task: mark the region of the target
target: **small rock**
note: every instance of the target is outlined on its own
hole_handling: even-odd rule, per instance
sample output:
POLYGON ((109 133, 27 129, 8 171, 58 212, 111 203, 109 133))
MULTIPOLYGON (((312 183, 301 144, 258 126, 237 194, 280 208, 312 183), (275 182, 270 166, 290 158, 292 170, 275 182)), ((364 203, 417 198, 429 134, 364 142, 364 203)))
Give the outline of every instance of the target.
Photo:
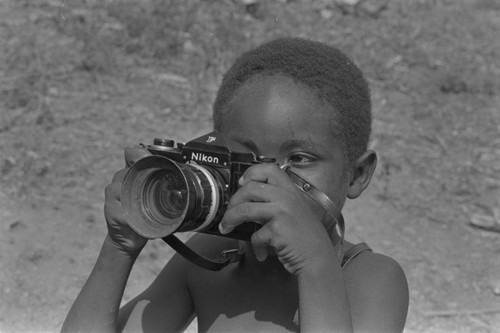
POLYGON ((176 83, 180 83, 185 84, 183 83, 188 83, 188 79, 182 76, 176 74, 170 73, 162 73, 158 74, 154 77, 159 81, 164 81, 176 83))
POLYGON ((26 228, 26 224, 19 220, 18 220, 11 222, 8 227, 9 231, 19 230, 20 229, 24 229, 26 228))
POLYGON ((257 1, 251 1, 253 2, 248 1, 246 1, 250 3, 245 4, 245 9, 248 14, 254 18, 258 19, 262 19, 263 17, 263 13, 261 10, 261 6, 259 2, 257 1))
POLYGON ((445 94, 459 94, 466 93, 469 89, 468 85, 467 84, 463 78, 451 75, 444 78, 439 87, 441 92, 445 94))
POLYGON ((59 90, 55 87, 49 87, 48 90, 48 95, 54 96, 58 96, 59 94, 59 90))
POLYGON ((29 261, 36 264, 37 263, 39 262, 43 259, 47 257, 47 253, 43 250, 42 249, 38 249, 34 251, 26 256, 25 258, 29 261))
POLYGON ((330 19, 333 15, 333 11, 328 9, 322 9, 320 13, 321 17, 324 19, 330 19))
POLYGON ((476 228, 493 232, 500 232, 500 221, 497 221, 494 216, 483 214, 478 214, 473 214, 469 223, 471 226, 476 228))

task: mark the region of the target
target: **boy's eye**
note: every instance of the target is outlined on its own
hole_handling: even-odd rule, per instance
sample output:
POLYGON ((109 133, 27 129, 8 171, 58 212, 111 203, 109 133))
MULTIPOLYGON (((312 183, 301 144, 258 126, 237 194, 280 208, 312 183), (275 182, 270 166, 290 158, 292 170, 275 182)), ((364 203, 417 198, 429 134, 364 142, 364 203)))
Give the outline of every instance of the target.
POLYGON ((294 165, 302 165, 313 162, 313 161, 317 159, 313 156, 308 154, 302 153, 293 153, 295 154, 290 154, 287 158, 285 163, 291 164, 294 165))

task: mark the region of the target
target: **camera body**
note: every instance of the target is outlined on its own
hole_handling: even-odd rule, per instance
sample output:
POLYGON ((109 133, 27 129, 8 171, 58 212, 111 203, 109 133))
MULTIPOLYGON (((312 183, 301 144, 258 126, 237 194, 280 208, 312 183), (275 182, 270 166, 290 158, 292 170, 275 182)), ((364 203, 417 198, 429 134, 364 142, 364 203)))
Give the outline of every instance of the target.
POLYGON ((246 222, 237 227, 233 232, 223 235, 219 232, 218 225, 226 209, 228 201, 238 189, 238 180, 247 169, 254 164, 276 162, 274 158, 258 157, 246 147, 226 137, 220 132, 214 131, 183 144, 167 139, 154 139, 153 144, 145 147, 153 155, 141 159, 131 166, 124 179, 122 190, 122 204, 128 224, 138 233, 148 238, 160 238, 175 232, 193 231, 250 241, 251 235, 261 226, 254 222, 246 222))
POLYGON ((226 185, 223 189, 227 198, 229 198, 235 193, 238 188, 238 180, 247 168, 254 164, 259 163, 259 159, 248 149, 242 145, 232 140, 228 139, 220 132, 214 131, 183 144, 178 142, 176 146, 174 140, 155 138, 153 144, 146 147, 152 154, 166 157, 178 163, 194 163, 214 169, 224 178, 226 185))

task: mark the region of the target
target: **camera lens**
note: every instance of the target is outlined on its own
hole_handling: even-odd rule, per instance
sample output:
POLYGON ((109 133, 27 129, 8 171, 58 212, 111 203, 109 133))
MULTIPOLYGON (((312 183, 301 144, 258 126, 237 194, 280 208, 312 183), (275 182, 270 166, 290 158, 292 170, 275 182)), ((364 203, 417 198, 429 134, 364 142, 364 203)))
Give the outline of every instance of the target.
POLYGON ((223 180, 207 167, 201 165, 178 163, 165 157, 153 155, 143 158, 131 166, 124 179, 122 190, 122 205, 125 217, 129 226, 142 236, 149 238, 155 238, 164 237, 174 232, 189 231, 200 231, 210 227, 223 205, 222 195, 225 184, 223 180))
POLYGON ((187 185, 183 177, 179 174, 178 170, 172 169, 164 169, 152 174, 145 184, 143 190, 143 204, 148 213, 154 218, 152 219, 158 221, 165 218, 172 219, 176 219, 182 216, 187 207, 188 193, 187 185))

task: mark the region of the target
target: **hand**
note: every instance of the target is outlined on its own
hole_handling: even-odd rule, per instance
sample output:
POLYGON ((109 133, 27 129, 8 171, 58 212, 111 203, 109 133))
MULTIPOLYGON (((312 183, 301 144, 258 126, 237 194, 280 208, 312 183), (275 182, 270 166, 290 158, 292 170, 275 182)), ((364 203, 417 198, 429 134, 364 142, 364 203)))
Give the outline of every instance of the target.
POLYGON ((228 233, 243 222, 251 221, 260 222, 264 226, 253 234, 251 240, 254 252, 259 261, 265 260, 269 254, 269 248, 273 249, 281 262, 290 273, 298 275, 303 268, 310 268, 329 263, 336 254, 332 241, 321 221, 319 212, 315 212, 312 204, 277 165, 271 164, 258 164, 247 169, 239 182, 241 186, 231 199, 229 203, 225 214, 219 226, 221 233, 228 233))
POLYGON ((145 149, 139 146, 133 146, 125 149, 125 158, 127 167, 115 173, 111 183, 105 188, 105 199, 104 212, 108 229, 108 234, 113 244, 120 250, 131 256, 137 256, 145 245, 147 241, 147 239, 139 235, 128 226, 123 213, 121 201, 121 192, 123 179, 129 168, 128 167, 140 159, 151 154, 145 149))

